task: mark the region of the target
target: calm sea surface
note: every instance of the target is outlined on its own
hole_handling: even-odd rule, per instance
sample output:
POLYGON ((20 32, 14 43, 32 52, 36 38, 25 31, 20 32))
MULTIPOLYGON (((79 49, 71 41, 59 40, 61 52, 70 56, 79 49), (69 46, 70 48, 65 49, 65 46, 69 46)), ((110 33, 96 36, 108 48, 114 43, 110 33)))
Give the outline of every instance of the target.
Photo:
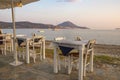
MULTIPOLYGON (((44 35, 47 41, 48 40, 52 40, 56 37, 58 37, 62 36, 66 38, 67 39, 69 39, 74 40, 76 36, 80 36, 81 38, 85 40, 88 39, 86 40, 92 39, 96 39, 98 44, 109 44, 116 45, 120 45, 120 30, 95 30, 79 29, 62 29, 58 30, 44 29, 16 29, 16 33, 19 34, 24 34, 30 37, 32 34, 33 33, 39 34, 40 35, 44 35)), ((11 33, 14 31, 11 29, 3 29, 3 33, 11 33)))

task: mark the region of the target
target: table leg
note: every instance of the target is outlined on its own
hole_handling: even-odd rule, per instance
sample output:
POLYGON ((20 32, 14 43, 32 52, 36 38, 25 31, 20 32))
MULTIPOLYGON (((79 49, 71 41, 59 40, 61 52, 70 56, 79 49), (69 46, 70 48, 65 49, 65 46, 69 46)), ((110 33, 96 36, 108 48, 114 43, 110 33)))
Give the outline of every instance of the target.
POLYGON ((28 63, 30 63, 30 59, 29 50, 29 40, 26 40, 26 63, 30 64, 28 63))
POLYGON ((43 53, 43 59, 45 59, 45 39, 43 39, 42 45, 43 51, 42 49, 43 53))
POLYGON ((89 68, 90 72, 93 72, 93 59, 94 53, 94 49, 92 49, 92 52, 90 56, 90 64, 89 68))
POLYGON ((6 51, 7 45, 6 44, 6 40, 3 42, 5 42, 4 49, 4 55, 6 55, 6 51))
POLYGON ((71 61, 70 57, 71 58, 70 56, 66 57, 70 59, 66 59, 68 60, 68 74, 70 74, 72 69, 71 61))
POLYGON ((58 65, 57 61, 58 63, 57 58, 57 49, 58 48, 54 47, 54 73, 58 73, 58 66, 56 65, 58 65))
POLYGON ((13 38, 11 38, 11 53, 13 53, 13 38))
POLYGON ((13 54, 13 37, 11 40, 11 51, 13 54))
POLYGON ((81 47, 83 48, 79 47, 79 69, 78 72, 79 70, 78 75, 78 80, 83 80, 83 58, 84 46, 81 47))

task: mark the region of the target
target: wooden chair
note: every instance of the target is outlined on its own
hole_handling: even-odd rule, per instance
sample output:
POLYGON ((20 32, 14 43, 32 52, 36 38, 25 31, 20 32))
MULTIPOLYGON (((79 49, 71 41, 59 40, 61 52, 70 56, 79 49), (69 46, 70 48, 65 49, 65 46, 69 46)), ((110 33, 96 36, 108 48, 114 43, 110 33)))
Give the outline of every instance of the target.
POLYGON ((22 56, 22 59, 25 59, 25 55, 26 51, 25 52, 26 45, 25 44, 25 40, 19 37, 17 37, 17 49, 18 57, 21 58, 22 56))
MULTIPOLYGON (((67 57, 60 53, 58 55, 58 69, 61 70, 61 63, 62 65, 61 56, 63 58, 64 62, 64 63, 65 69, 67 64, 66 62, 67 58, 66 60, 67 57)), ((65 37, 57 37, 53 39, 56 41, 66 40, 65 39, 65 37)))
MULTIPOLYGON (((42 37, 40 36, 32 36, 32 37, 29 42, 29 50, 30 58, 32 58, 34 63, 36 62, 36 59, 38 55, 40 58, 41 61, 42 59, 42 42, 41 41, 42 37), (37 49, 39 50, 36 50, 37 49)), ((23 40, 18 38, 18 48, 20 49, 21 47, 21 50, 18 50, 18 55, 20 59, 21 56, 24 60, 25 58, 26 54, 25 56, 26 51, 25 47, 26 49, 25 41, 23 40)))
MULTIPOLYGON (((64 51, 60 53, 62 54, 59 53, 58 56, 58 69, 61 70, 61 65, 63 59, 63 64, 66 69, 67 67, 67 72, 68 70, 67 74, 70 74, 72 69, 70 65, 73 65, 70 63, 73 63, 69 60, 72 60, 70 53, 70 51, 74 48, 65 47, 59 46, 59 49, 62 50, 62 48, 66 50, 65 51, 67 50, 68 53, 65 52, 64 54, 64 51), (62 61, 61 59, 62 56, 62 61)), ((57 38, 53 39, 57 41, 64 40, 66 39, 63 37, 55 37, 57 38)), ((81 39, 81 38, 77 36, 75 39, 75 41, 80 41, 81 39)))
POLYGON ((26 52, 26 40, 24 38, 27 36, 23 34, 20 34, 16 35, 17 39, 16 37, 17 41, 17 49, 18 57, 21 58, 22 56, 22 59, 25 59, 26 54, 25 56, 26 52))
POLYGON ((2 54, 6 55, 7 51, 12 52, 12 35, 10 34, 0 34, 0 48, 2 52, 2 54))
POLYGON ((0 49, 2 53, 2 54, 6 55, 6 45, 5 34, 0 34, 0 49))
MULTIPOLYGON (((89 40, 86 46, 85 47, 83 59, 84 59, 83 64, 83 70, 84 68, 83 73, 85 77, 86 75, 87 67, 89 66, 90 68, 90 61, 92 58, 94 49, 93 51, 93 49, 96 42, 96 40, 89 40)), ((72 68, 74 64, 74 63, 78 63, 76 65, 78 70, 78 65, 79 53, 75 52, 71 53, 70 54, 69 61, 72 63, 69 65, 72 71, 72 68)), ((69 75, 71 72, 70 70, 69 75)))
POLYGON ((35 64, 37 56, 39 56, 40 60, 42 60, 42 41, 41 41, 43 37, 41 36, 35 36, 37 35, 33 36, 30 42, 30 49, 29 54, 30 52, 30 57, 32 57, 35 64), (37 48, 37 52, 36 50, 37 48))
POLYGON ((11 54, 12 52, 12 34, 6 34, 5 38, 6 42, 6 50, 10 52, 11 54))

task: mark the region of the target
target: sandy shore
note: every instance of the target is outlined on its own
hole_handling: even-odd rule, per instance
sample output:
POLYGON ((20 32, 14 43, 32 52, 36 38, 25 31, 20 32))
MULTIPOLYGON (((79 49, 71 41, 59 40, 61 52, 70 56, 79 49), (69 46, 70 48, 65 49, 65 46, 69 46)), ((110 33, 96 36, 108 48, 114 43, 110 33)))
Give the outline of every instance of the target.
MULTIPOLYGON (((96 44, 94 47, 95 54, 100 55, 100 54, 113 56, 116 57, 120 57, 120 45, 115 45, 101 44, 96 44)), ((51 41, 46 41, 46 48, 52 48, 50 47, 49 47, 51 43, 51 41)))

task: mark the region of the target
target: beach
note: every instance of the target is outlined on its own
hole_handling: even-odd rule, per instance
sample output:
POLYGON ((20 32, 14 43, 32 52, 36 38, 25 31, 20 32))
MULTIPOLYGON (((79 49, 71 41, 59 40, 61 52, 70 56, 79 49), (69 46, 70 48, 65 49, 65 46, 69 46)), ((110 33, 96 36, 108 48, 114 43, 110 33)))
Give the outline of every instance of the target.
POLYGON ((101 54, 115 57, 120 57, 120 45, 110 45, 100 44, 96 44, 94 48, 95 48, 95 54, 101 55, 101 54))
MULTIPOLYGON (((26 64, 24 59, 19 58, 20 61, 25 62, 21 65, 15 67, 8 64, 13 61, 13 54, 6 53, 8 54, 6 56, 1 54, 0 55, 0 80, 78 80, 78 69, 77 71, 74 67, 71 74, 69 76, 67 73, 67 69, 66 69, 62 66, 61 72, 60 70, 59 73, 55 74, 53 71, 53 56, 52 51, 48 51, 51 50, 52 50, 49 46, 51 42, 52 41, 46 41, 46 59, 42 61, 38 60, 40 59, 38 57, 36 63, 33 63, 33 62, 32 58, 30 64, 26 64), (51 56, 48 55, 51 54, 51 56)), ((116 58, 116 56, 112 57, 106 56, 103 55, 106 54, 112 54, 116 55, 116 53, 119 53, 120 55, 120 46, 110 45, 96 44, 94 50, 95 50, 94 65, 94 71, 92 73, 88 72, 86 77, 84 77, 84 80, 120 80, 120 59, 116 58), (107 58, 108 59, 103 59, 103 58, 107 58), (102 54, 103 56, 100 55, 102 54)))
MULTIPOLYGON (((95 55, 107 55, 115 57, 120 57, 120 45, 115 45, 101 44, 95 44, 94 49, 95 55)), ((50 46, 51 42, 52 41, 48 40, 46 42, 46 48, 49 48, 47 49, 52 48, 50 46)))

